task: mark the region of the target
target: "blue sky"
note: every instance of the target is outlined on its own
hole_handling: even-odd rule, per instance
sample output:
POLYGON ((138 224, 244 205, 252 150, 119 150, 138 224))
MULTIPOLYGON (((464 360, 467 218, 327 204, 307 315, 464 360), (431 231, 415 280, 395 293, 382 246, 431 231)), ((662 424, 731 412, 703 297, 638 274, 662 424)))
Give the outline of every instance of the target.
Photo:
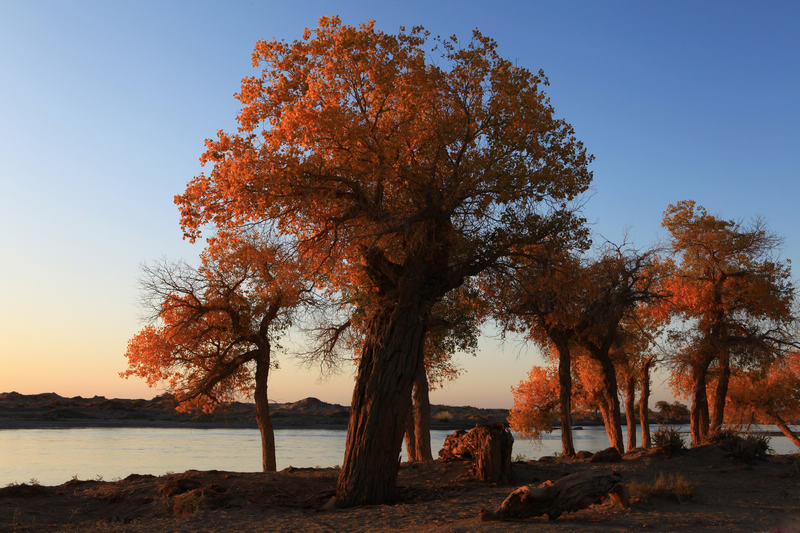
MULTIPOLYGON (((238 106, 233 98, 242 77, 251 72, 250 54, 257 39, 295 39, 321 15, 338 14, 349 25, 373 18, 385 32, 420 23, 436 34, 468 36, 475 26, 498 41, 501 54, 533 70, 544 69, 552 84, 547 91, 558 114, 568 120, 594 156, 595 184, 586 199, 585 212, 596 234, 618 241, 626 230, 636 245, 645 246, 664 238, 659 219, 668 203, 691 198, 722 217, 747 220, 760 214, 774 231, 785 237, 783 256, 800 261, 800 237, 797 233, 800 61, 799 3, 792 2, 385 2, 130 2, 21 2, 0 1, 0 383, 0 391, 55 392, 68 395, 151 396, 144 383, 119 380, 126 340, 142 326, 137 285, 140 264, 163 257, 192 259, 200 249, 182 241, 173 198, 198 171, 204 140, 220 129, 232 129, 238 106)), ((485 339, 478 358, 461 358, 467 374, 432 400, 449 403, 509 406, 510 390, 538 360, 535 350, 485 339)), ((296 400, 308 394, 347 404, 351 386, 350 369, 324 383, 286 358, 270 385, 276 401, 296 400)))

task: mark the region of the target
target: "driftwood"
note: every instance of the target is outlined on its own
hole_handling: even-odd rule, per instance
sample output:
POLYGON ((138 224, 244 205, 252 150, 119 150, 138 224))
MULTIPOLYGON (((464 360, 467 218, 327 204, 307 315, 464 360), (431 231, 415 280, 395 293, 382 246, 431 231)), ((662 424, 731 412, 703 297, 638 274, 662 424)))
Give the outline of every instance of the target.
POLYGON ((546 514, 551 521, 563 514, 588 507, 609 497, 624 507, 628 507, 627 491, 621 481, 621 475, 617 472, 594 470, 588 470, 568 475, 555 481, 547 481, 535 487, 523 486, 512 492, 495 511, 481 510, 481 520, 507 520, 522 519, 546 514))
POLYGON ((461 430, 455 432, 447 437, 439 454, 440 459, 468 459, 473 461, 473 471, 479 480, 506 483, 511 482, 511 455, 513 443, 513 437, 508 429, 499 423, 488 425, 478 425, 468 432, 461 430))

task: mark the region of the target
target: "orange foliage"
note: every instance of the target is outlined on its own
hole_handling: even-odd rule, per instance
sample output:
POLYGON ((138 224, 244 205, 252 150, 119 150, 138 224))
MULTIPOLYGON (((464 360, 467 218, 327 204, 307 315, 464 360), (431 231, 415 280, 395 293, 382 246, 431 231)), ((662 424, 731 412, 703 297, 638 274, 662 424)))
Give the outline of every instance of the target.
POLYGON ((208 413, 219 404, 229 402, 238 396, 251 396, 253 391, 253 372, 258 361, 269 366, 271 341, 288 325, 290 310, 299 303, 302 293, 302 284, 298 276, 296 263, 281 248, 259 244, 259 236, 237 236, 220 234, 202 255, 202 265, 196 269, 183 265, 165 264, 146 270, 145 291, 156 311, 157 323, 145 327, 129 341, 126 353, 129 368, 120 374, 124 377, 136 376, 145 379, 151 388, 162 384, 177 396, 179 410, 200 409, 208 413))
POLYGON ((528 438, 540 439, 542 432, 552 432, 554 421, 558 417, 559 402, 559 386, 557 369, 550 367, 544 367, 534 366, 528 374, 528 379, 511 388, 514 399, 514 404, 509 413, 508 421, 511 429, 528 438))
POLYGON ((729 390, 727 418, 730 422, 739 423, 754 421, 768 423, 791 423, 800 420, 800 352, 795 351, 764 369, 745 372, 732 376, 729 390))

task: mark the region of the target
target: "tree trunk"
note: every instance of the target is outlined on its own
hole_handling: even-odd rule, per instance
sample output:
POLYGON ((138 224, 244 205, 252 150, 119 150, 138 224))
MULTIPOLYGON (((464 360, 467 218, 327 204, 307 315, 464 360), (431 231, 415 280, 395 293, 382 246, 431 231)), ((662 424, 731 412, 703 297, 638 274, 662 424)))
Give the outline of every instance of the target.
POLYGON ((731 372, 730 367, 730 355, 726 352, 720 356, 720 363, 719 374, 716 385, 713 404, 713 408, 711 414, 709 433, 716 433, 721 427, 724 420, 724 411, 727 395, 728 386, 731 372))
POLYGON ((601 364, 602 372, 602 377, 603 401, 600 408, 610 445, 618 450, 620 454, 624 453, 624 445, 621 427, 621 416, 618 395, 618 388, 615 369, 609 357, 595 354, 595 358, 601 364))
POLYGON ((799 448, 800 448, 800 439, 791 429, 783 418, 775 414, 771 414, 772 419, 773 418, 776 425, 787 438, 799 448))
POLYGON ((416 373, 413 390, 413 417, 416 455, 415 460, 419 462, 433 462, 430 435, 430 419, 431 413, 429 395, 429 385, 423 357, 422 356, 416 373))
POLYGON ((635 405, 635 392, 636 380, 634 376, 631 376, 626 379, 625 387, 626 401, 626 408, 627 442, 627 450, 629 451, 636 448, 636 428, 635 405))
POLYGON ((270 363, 270 347, 259 347, 259 352, 256 358, 255 386, 254 397, 256 409, 256 417, 261 436, 262 448, 262 468, 264 472, 272 472, 276 471, 276 463, 274 433, 269 410, 267 387, 270 363))
POLYGON ((559 365, 558 369, 559 377, 560 417, 561 430, 562 452, 564 456, 570 457, 575 455, 572 433, 571 406, 572 379, 571 372, 571 356, 568 342, 560 339, 554 343, 559 354, 559 365))
POLYGON ((414 412, 413 414, 414 408, 411 404, 408 415, 407 413, 406 422, 405 439, 408 462, 417 462, 416 440, 415 431, 414 412))
POLYGON ((399 456, 410 405, 412 384, 423 352, 423 344, 426 331, 429 307, 424 304, 414 287, 400 287, 400 294, 408 297, 395 304, 390 304, 379 310, 371 317, 360 360, 352 401, 344 459, 337 482, 336 501, 339 506, 386 503, 394 498, 399 456))
POLYGON ((651 442, 649 424, 649 410, 650 380, 650 370, 651 362, 647 361, 642 366, 640 375, 641 389, 639 405, 639 412, 640 424, 642 435, 642 446, 648 450, 651 446, 651 442))
POLYGON ((690 422, 692 446, 699 446, 706 440, 708 433, 708 405, 706 389, 706 371, 704 367, 692 368, 692 402, 690 416, 690 422))

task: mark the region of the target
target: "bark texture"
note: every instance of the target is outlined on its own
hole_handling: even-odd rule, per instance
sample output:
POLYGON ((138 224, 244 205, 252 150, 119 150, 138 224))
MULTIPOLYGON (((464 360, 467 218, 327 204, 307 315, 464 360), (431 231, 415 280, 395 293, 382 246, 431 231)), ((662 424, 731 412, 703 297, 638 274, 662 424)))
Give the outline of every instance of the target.
POLYGON ((624 453, 624 445, 621 427, 621 416, 618 396, 617 392, 618 388, 616 377, 616 372, 610 358, 606 355, 605 357, 597 356, 596 359, 600 362, 602 370, 602 376, 603 400, 600 406, 601 413, 609 441, 610 445, 618 450, 621 454, 624 453))
MULTIPOLYGON (((399 457, 406 426, 415 371, 422 356, 429 309, 418 299, 414 301, 404 301, 379 311, 371 318, 359 365, 351 406, 345 454, 337 483, 336 500, 338 506, 349 506, 390 502, 394 499, 399 457)), ((402 291, 407 295, 415 295, 413 291, 402 291)))
POLYGON ((479 480, 506 483, 510 482, 512 477, 511 466, 511 454, 514 440, 510 431, 500 423, 495 423, 490 425, 479 425, 468 432, 460 430, 448 436, 439 455, 441 459, 470 459, 473 463, 473 472, 479 480))
POLYGON ((730 355, 726 352, 720 356, 719 367, 719 373, 716 384, 709 426, 709 434, 716 433, 722 426, 724 419, 724 412, 731 371, 730 368, 730 355))
POLYGON ((694 368, 692 371, 692 402, 690 414, 690 427, 692 446, 699 446, 707 440, 709 425, 707 393, 706 392, 706 372, 705 368, 694 368))
POLYGON ((256 417, 258 426, 260 431, 262 447, 262 468, 264 472, 272 472, 276 471, 276 464, 274 432, 269 409, 267 389, 270 361, 270 352, 269 347, 261 347, 256 358, 255 387, 254 394, 254 400, 256 408, 256 417))
POLYGON ((433 462, 430 437, 430 424, 431 412, 429 396, 429 385, 423 357, 421 358, 415 377, 413 391, 413 417, 415 444, 415 456, 414 460, 417 462, 433 462))
POLYGON ((571 369, 571 356, 568 342, 560 340, 555 342, 557 350, 559 354, 559 364, 558 368, 559 378, 560 420, 561 430, 562 452, 564 456, 570 457, 575 455, 572 432, 571 407, 572 382, 571 369))
POLYGON ((414 412, 413 403, 410 407, 409 412, 406 418, 406 423, 405 440, 407 456, 409 462, 415 462, 417 457, 414 412))
POLYGON ((636 380, 634 376, 631 376, 626 379, 625 388, 626 398, 625 396, 626 405, 625 409, 626 413, 627 437, 627 450, 630 451, 636 448, 636 427, 635 404, 635 396, 636 380))
POLYGON ((546 514, 550 520, 554 520, 564 513, 576 511, 600 502, 609 497, 613 498, 616 502, 627 508, 628 504, 627 494, 620 473, 600 470, 588 470, 563 477, 554 482, 547 481, 535 487, 523 486, 512 492, 495 511, 482 510, 481 520, 507 520, 522 519, 546 514))
POLYGON ((650 385, 650 368, 653 362, 647 361, 642 366, 640 376, 641 389, 639 405, 639 412, 640 424, 642 435, 642 444, 643 448, 648 449, 652 446, 649 425, 649 407, 650 385))

